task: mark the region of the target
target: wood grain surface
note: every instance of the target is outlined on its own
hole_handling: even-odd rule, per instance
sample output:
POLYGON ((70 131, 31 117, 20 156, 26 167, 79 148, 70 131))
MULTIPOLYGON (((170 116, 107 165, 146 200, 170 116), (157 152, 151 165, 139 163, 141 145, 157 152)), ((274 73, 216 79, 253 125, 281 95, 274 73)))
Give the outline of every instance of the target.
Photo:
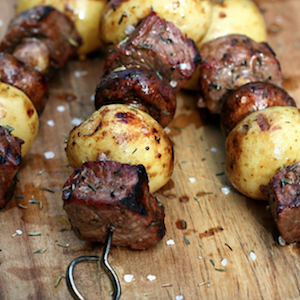
MULTIPOLYGON (((270 212, 267 208, 267 203, 254 201, 243 196, 232 187, 225 174, 225 160, 224 139, 220 131, 218 118, 210 116, 205 109, 196 109, 197 98, 195 93, 181 92, 177 94, 178 106, 175 118, 169 127, 171 140, 174 144, 175 158, 174 173, 169 183, 156 194, 165 206, 167 232, 163 240, 155 247, 143 252, 112 247, 109 259, 121 282, 123 300, 143 299, 147 300, 188 299, 300 299, 300 249, 299 245, 282 247, 276 243, 277 231, 270 212), (125 274, 133 274, 133 282, 124 282, 125 274), (230 186, 230 193, 226 196, 220 189, 225 186, 230 186), (152 281, 147 280, 147 275, 155 275, 156 279, 152 281), (183 219, 187 229, 179 229, 183 219), (225 267, 220 263, 224 259, 228 260, 225 267), (174 245, 165 244, 170 239, 174 241, 174 245)), ((39 300, 61 299, 72 300, 63 277, 56 287, 57 277, 64 275, 69 264, 75 258, 82 255, 101 255, 103 246, 80 241, 70 229, 68 219, 62 207, 61 192, 62 186, 72 171, 68 164, 64 149, 64 141, 77 118, 84 120, 95 110, 91 97, 102 74, 104 53, 97 53, 84 61, 72 60, 50 83, 50 97, 45 110, 41 117, 39 134, 30 151, 23 161, 15 194, 24 196, 13 199, 0 214, 0 300, 22 299, 39 300), (44 155, 48 150, 55 153, 54 159, 46 159, 44 155), (28 203, 33 198, 43 203, 42 208, 38 205, 28 203), (41 236, 29 236, 29 232, 40 232, 41 236), (16 230, 21 230, 23 234, 12 237, 16 230), (40 188, 47 187, 53 189, 54 194, 40 188), (40 249, 46 249, 45 253, 33 253, 40 249), (63 113, 56 110, 60 106, 64 108, 63 113), (48 124, 49 120, 54 120, 54 127, 48 124), (70 244, 67 248, 58 244, 70 244), (19 204, 25 205, 27 209, 21 208, 19 204)), ((269 35, 269 42, 277 54, 283 69, 285 88, 300 104, 300 0, 256 0, 265 17, 269 35)), ((82 263, 75 268, 75 279, 80 291, 88 299, 110 299, 111 285, 103 271, 96 263, 82 263)), ((0 21, 0 39, 4 34, 8 23, 14 12, 14 1, 1 0, 0 21)))

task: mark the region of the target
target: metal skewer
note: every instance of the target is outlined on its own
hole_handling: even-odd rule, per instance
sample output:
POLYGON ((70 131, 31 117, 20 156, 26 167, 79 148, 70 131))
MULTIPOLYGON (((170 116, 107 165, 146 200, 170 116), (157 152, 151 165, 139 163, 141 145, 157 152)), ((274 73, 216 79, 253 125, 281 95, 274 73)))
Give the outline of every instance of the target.
POLYGON ((116 274, 110 265, 108 261, 108 257, 110 249, 113 233, 113 229, 108 227, 107 231, 108 231, 101 259, 99 256, 82 256, 77 258, 72 261, 68 267, 66 274, 66 279, 67 285, 71 294, 75 300, 87 300, 80 293, 77 288, 75 284, 73 273, 75 266, 79 263, 85 261, 100 261, 101 265, 104 269, 110 279, 112 283, 113 289, 112 300, 116 300, 120 299, 121 293, 121 287, 118 278, 116 274))

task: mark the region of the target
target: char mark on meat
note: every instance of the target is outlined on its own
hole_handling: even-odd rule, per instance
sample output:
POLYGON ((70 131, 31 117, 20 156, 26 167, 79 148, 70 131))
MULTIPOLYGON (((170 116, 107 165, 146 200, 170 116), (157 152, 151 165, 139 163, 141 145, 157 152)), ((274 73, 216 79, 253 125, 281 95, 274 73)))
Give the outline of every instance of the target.
POLYGON ((108 73, 121 66, 142 66, 148 69, 156 71, 160 76, 164 77, 169 81, 172 88, 177 91, 190 79, 199 61, 199 52, 193 41, 186 36, 182 34, 180 30, 172 23, 158 17, 155 12, 152 12, 143 19, 136 27, 135 31, 131 34, 126 42, 120 44, 108 58, 104 68, 105 72, 108 73))
POLYGON ((108 161, 86 162, 72 174, 65 184, 63 190, 63 194, 64 208, 67 213, 73 229, 76 235, 80 238, 87 241, 104 243, 107 234, 106 229, 111 226, 114 230, 114 234, 112 244, 116 246, 128 247, 132 249, 143 250, 158 243, 163 237, 165 232, 164 219, 164 209, 154 196, 149 193, 148 178, 144 167, 141 165, 136 166, 127 164, 123 164, 109 160, 108 161))
POLYGON ((1 187, 0 192, 0 209, 3 209, 10 200, 13 194, 14 189, 17 182, 16 175, 19 169, 22 160, 21 151, 21 145, 24 143, 21 139, 14 136, 9 132, 9 130, 1 126, 0 127, 0 183, 1 187))

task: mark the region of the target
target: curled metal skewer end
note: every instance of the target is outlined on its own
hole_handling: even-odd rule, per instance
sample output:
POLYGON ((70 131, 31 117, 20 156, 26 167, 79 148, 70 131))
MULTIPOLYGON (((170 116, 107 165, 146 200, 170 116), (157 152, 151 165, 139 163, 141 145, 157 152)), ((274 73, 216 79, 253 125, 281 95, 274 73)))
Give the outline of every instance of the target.
POLYGON ((100 261, 101 264, 111 281, 113 286, 113 290, 112 299, 115 300, 119 300, 121 295, 121 289, 120 284, 118 278, 116 274, 108 262, 108 257, 110 249, 113 232, 114 231, 109 227, 103 251, 102 258, 95 256, 82 256, 77 258, 72 261, 68 267, 66 274, 66 279, 67 285, 71 294, 75 300, 87 300, 80 293, 76 287, 73 274, 75 266, 79 263, 85 261, 100 261))

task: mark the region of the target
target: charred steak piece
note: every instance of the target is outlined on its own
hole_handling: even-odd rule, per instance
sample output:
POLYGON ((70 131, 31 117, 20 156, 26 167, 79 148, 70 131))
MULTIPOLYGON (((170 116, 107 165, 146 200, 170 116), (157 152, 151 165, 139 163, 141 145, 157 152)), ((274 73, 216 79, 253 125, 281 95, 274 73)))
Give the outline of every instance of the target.
POLYGON ((270 82, 278 86, 282 86, 282 75, 280 65, 273 51, 267 43, 258 43, 243 35, 229 35, 215 39, 204 44, 200 51, 200 76, 199 81, 201 90, 206 105, 212 114, 220 113, 225 99, 225 95, 231 90, 250 82, 259 81, 270 82))
POLYGON ((261 110, 273 106, 292 106, 296 107, 296 103, 289 95, 286 91, 279 87, 273 84, 266 82, 251 82, 240 87, 230 92, 227 97, 222 108, 220 116, 221 128, 224 135, 227 136, 234 127, 243 119, 249 114, 255 111, 261 110))
POLYGON ((47 45, 50 55, 50 67, 53 69, 58 69, 64 66, 68 59, 76 54, 77 47, 82 43, 81 37, 79 35, 76 30, 73 22, 64 14, 51 6, 37 6, 24 12, 15 17, 10 23, 6 34, 0 45, 0 51, 3 52, 13 53, 16 47, 22 43, 24 38, 33 37, 40 39, 47 45))
POLYGON ((182 34, 180 30, 172 23, 158 17, 155 12, 151 12, 149 15, 142 19, 127 41, 118 46, 112 54, 108 58, 103 70, 107 73, 121 66, 138 65, 155 71, 168 80, 175 91, 178 91, 191 77, 199 61, 199 53, 197 48, 192 40, 182 34))
POLYGON ((281 170, 279 170, 271 180, 269 186, 269 202, 272 214, 277 224, 277 226, 282 237, 287 243, 292 243, 300 241, 300 168, 300 162, 297 162, 281 170))
POLYGON ((17 181, 16 179, 16 175, 19 168, 22 160, 21 151, 21 146, 24 142, 20 138, 13 136, 9 131, 9 130, 1 126, 0 127, 0 187, 1 185, 0 194, 0 209, 3 209, 10 200, 13 194, 14 189, 17 181))
POLYGON ((125 67, 125 66, 116 69, 105 76, 101 78, 99 85, 97 85, 95 99, 95 106, 97 110, 103 105, 114 103, 118 103, 131 105, 148 113, 156 120, 160 123, 162 127, 166 127, 171 121, 175 113, 176 105, 176 100, 174 91, 171 87, 166 79, 157 75, 156 72, 144 68, 130 67, 125 67))
POLYGON ((38 71, 26 65, 22 62, 12 55, 7 53, 0 53, 0 81, 4 83, 9 84, 19 89, 25 93, 33 103, 39 114, 43 111, 48 98, 48 84, 44 76, 38 71))
POLYGON ((106 236, 106 229, 111 226, 114 230, 114 234, 112 244, 116 246, 128 247, 132 249, 143 250, 158 243, 163 237, 165 233, 164 218, 164 209, 154 196, 149 193, 148 178, 145 169, 142 165, 135 166, 106 160, 107 161, 86 162, 72 174, 65 184, 63 190, 64 209, 65 209, 75 233, 79 238, 87 241, 104 243, 106 236))

